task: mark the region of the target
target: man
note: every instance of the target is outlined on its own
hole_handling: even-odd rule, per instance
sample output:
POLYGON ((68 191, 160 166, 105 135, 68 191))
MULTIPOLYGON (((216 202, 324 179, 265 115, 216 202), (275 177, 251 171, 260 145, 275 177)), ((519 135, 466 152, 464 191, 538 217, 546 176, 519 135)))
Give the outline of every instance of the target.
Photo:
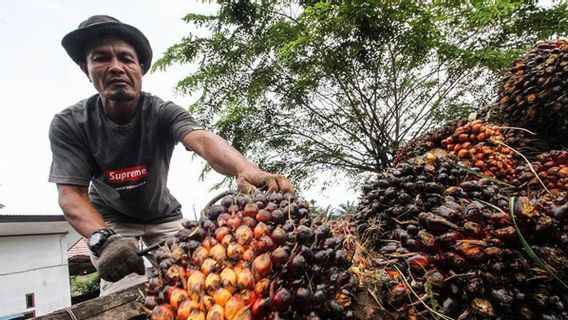
POLYGON ((250 191, 257 187, 282 192, 292 191, 292 186, 285 177, 262 171, 217 135, 203 130, 183 108, 141 91, 142 77, 151 67, 152 51, 148 40, 139 30, 112 17, 99 15, 89 18, 62 39, 62 45, 99 93, 56 114, 50 128, 50 139, 53 158, 49 180, 57 184, 60 205, 68 221, 81 235, 88 237, 93 261, 103 279, 101 289, 102 295, 111 293, 145 280, 143 260, 137 255, 139 238, 150 246, 176 233, 181 227, 181 206, 170 193, 166 185, 170 159, 177 141, 205 159, 212 168, 225 175, 237 177, 237 184, 241 190, 250 191))

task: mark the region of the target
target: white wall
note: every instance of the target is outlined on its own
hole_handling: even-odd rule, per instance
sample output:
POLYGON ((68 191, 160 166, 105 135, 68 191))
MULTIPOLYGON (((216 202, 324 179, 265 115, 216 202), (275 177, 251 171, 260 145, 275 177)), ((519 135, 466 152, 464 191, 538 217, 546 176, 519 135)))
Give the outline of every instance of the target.
POLYGON ((25 296, 29 293, 35 293, 35 302, 36 316, 46 314, 70 305, 70 289, 66 250, 67 246, 65 233, 16 236, 0 236, 0 283, 2 287, 0 291, 0 317, 23 312, 26 308, 25 296))

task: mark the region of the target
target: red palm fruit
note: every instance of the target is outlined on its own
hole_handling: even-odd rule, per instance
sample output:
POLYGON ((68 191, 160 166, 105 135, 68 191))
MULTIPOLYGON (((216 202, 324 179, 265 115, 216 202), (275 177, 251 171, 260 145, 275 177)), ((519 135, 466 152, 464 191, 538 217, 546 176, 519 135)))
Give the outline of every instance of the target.
POLYGON ((210 250, 209 255, 211 257, 216 261, 219 263, 223 263, 225 261, 226 257, 226 251, 224 246, 220 244, 217 244, 210 250))
POLYGON ((224 320, 224 311, 223 307, 217 304, 215 304, 208 312, 206 318, 206 320, 224 320))
POLYGON ((273 264, 274 267, 279 268, 286 264, 288 261, 290 257, 290 253, 287 247, 280 247, 271 252, 271 260, 273 264))
POLYGON ((243 268, 237 275, 237 283, 239 288, 242 289, 253 289, 254 287, 254 275, 252 271, 248 268, 243 268))
POLYGON ((270 287, 270 280, 266 278, 264 278, 256 282, 254 289, 255 293, 260 297, 264 297, 268 296, 269 291, 270 287))
POLYGON ((266 211, 271 212, 276 209, 278 209, 279 206, 275 203, 274 202, 270 202, 266 205, 265 209, 266 211))
POLYGON ((268 227, 265 223, 261 222, 260 222, 255 226, 254 231, 254 237, 257 239, 259 239, 264 235, 269 233, 269 231, 268 227))
POLYGON ((224 227, 217 228, 215 231, 215 239, 219 242, 221 242, 226 235, 229 234, 230 234, 230 230, 228 227, 222 226, 224 227))
POLYGON ((286 231, 285 231, 280 227, 278 227, 273 231, 271 236, 273 241, 278 245, 282 245, 285 244, 288 239, 288 235, 286 231))
MULTIPOLYGON (((199 310, 195 310, 195 309, 188 315, 190 316, 186 319, 189 320, 205 320, 206 318, 206 316, 204 312, 199 310)), ((179 318, 175 320, 181 320, 179 318)))
POLYGON ((201 265, 209 255, 209 251, 205 248, 201 246, 194 251, 194 252, 192 256, 192 262, 196 265, 201 265))
POLYGON ((242 224, 247 226, 252 229, 253 228, 256 226, 257 222, 255 219, 256 218, 247 217, 243 217, 242 224))
POLYGON ((206 291, 211 294, 215 293, 221 286, 222 284, 220 275, 219 275, 215 273, 210 273, 206 278, 204 283, 206 291))
POLYGON ((255 319, 264 319, 270 314, 272 310, 272 306, 269 298, 263 298, 265 299, 257 299, 253 305, 252 310, 255 319))
POLYGON ((250 243, 254 236, 254 234, 252 230, 249 226, 245 225, 241 225, 236 231, 235 234, 236 240, 239 244, 244 245, 246 245, 250 243))
POLYGON ((233 292, 236 290, 237 282, 237 276, 236 274, 232 269, 227 267, 227 268, 223 269, 223 270, 220 275, 221 279, 222 285, 230 291, 233 292))
POLYGON ((157 304, 157 297, 153 295, 147 295, 144 299, 144 307, 150 310, 152 310, 157 304))
POLYGON ((202 246, 208 250, 210 250, 214 245, 218 243, 218 242, 215 238, 208 236, 210 237, 206 237, 201 243, 201 247, 202 246))
POLYGON ((253 247, 246 249, 242 256, 242 259, 245 261, 252 261, 256 256, 256 252, 255 254, 254 249, 253 247))
POLYGON ((217 226, 221 227, 226 225, 228 220, 231 216, 231 214, 227 213, 222 213, 217 219, 217 226))
POLYGON ((237 314, 245 307, 245 304, 241 295, 239 294, 235 294, 228 300, 225 306, 224 311, 225 319, 230 320, 234 319, 237 314))
POLYGON ((151 313, 150 318, 152 320, 173 320, 175 319, 175 315, 174 310, 170 305, 166 304, 161 304, 154 307, 154 308, 151 313))
POLYGON ((209 273, 214 272, 215 272, 218 267, 218 264, 214 259, 210 258, 206 258, 200 268, 201 271, 206 277, 209 273))
POLYGON ((292 300, 292 296, 290 292, 285 288, 280 288, 280 289, 276 291, 274 295, 272 296, 271 301, 273 305, 278 311, 282 312, 286 312, 289 308, 292 300))
POLYGON ((201 271, 195 270, 189 277, 187 281, 187 290, 191 295, 192 298, 199 297, 199 296, 202 292, 205 286, 205 281, 206 277, 201 271))
POLYGON ((241 224, 242 219, 237 215, 239 214, 233 214, 227 221, 227 226, 233 229, 234 229, 238 228, 241 224))
POLYGON ((191 300, 186 300, 182 302, 181 303, 177 309, 176 320, 187 320, 191 312, 191 300))
POLYGON ((244 252, 244 247, 240 244, 236 242, 230 242, 227 248, 227 256, 231 259, 235 260, 239 260, 244 252))
POLYGON ((232 235, 230 234, 228 234, 224 236, 220 243, 225 247, 227 247, 234 239, 232 235))
POLYGON ((252 217, 254 218, 258 212, 259 211, 259 207, 254 203, 252 202, 250 202, 246 204, 243 210, 243 216, 252 217))
POLYGON ((245 306, 250 307, 251 307, 253 303, 257 300, 257 294, 252 290, 241 290, 241 295, 245 304, 245 306))
POLYGON ((412 267, 413 267, 418 270, 422 270, 426 269, 432 264, 432 260, 428 258, 428 257, 422 254, 415 254, 407 259, 407 263, 412 267))
POLYGON ((189 299, 189 295, 187 291, 184 290, 179 288, 174 288, 170 296, 169 302, 174 308, 178 308, 180 304, 184 301, 189 299))
POLYGON ((270 250, 274 247, 274 243, 272 239, 267 235, 263 235, 255 244, 255 248, 257 253, 261 254, 266 252, 270 250))
POLYGON ((213 298, 216 304, 222 307, 224 307, 226 303, 230 298, 232 295, 230 291, 225 288, 220 288, 213 294, 213 298))
POLYGON ((215 301, 213 297, 209 295, 204 295, 201 297, 201 301, 203 305, 204 309, 204 310, 208 310, 212 308, 212 307, 215 303, 215 301))
POLYGON ((268 210, 262 209, 257 212, 256 217, 255 217, 258 222, 268 223, 270 221, 271 217, 270 213, 268 210))
POLYGON ((233 319, 234 320, 253 320, 251 311, 247 308, 241 308, 243 309, 239 310, 233 319))
POLYGON ((267 252, 255 258, 253 262, 253 270, 258 273, 261 277, 264 277, 268 275, 272 270, 272 264, 270 256, 267 252))

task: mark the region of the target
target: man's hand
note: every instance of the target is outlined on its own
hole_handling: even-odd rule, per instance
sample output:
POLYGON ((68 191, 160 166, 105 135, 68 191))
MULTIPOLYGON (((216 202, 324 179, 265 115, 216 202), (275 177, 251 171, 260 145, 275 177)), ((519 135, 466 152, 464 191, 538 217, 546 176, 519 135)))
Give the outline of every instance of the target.
POLYGON ((258 188, 262 188, 267 189, 268 192, 293 192, 294 190, 292 185, 285 176, 278 174, 272 174, 261 170, 256 167, 253 167, 238 174, 237 179, 238 190, 244 193, 252 193, 258 188))
POLYGON ((115 282, 123 278, 127 275, 134 272, 141 275, 145 274, 145 269, 143 259, 137 253, 138 249, 136 241, 132 238, 124 238, 117 235, 113 235, 107 239, 98 260, 98 271, 102 279, 112 282, 115 282))
POLYGON ((239 191, 247 193, 252 192, 258 188, 264 188, 271 192, 294 192, 292 184, 282 175, 268 173, 259 169, 258 166, 250 162, 225 140, 218 135, 202 130, 195 130, 184 137, 183 142, 186 147, 192 150, 205 159, 214 170, 226 176, 236 176, 239 191))

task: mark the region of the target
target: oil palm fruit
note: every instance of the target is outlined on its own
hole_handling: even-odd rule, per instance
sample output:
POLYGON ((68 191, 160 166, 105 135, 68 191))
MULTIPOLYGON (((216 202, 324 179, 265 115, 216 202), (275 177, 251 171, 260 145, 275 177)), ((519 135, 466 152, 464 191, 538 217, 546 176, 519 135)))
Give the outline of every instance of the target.
POLYGON ((155 268, 146 285, 146 308, 151 309, 150 319, 184 319, 344 319, 353 317, 350 307, 353 301, 351 291, 356 282, 349 272, 350 262, 345 256, 341 239, 333 235, 328 224, 311 211, 308 202, 298 199, 292 194, 273 193, 269 194, 260 193, 252 195, 230 195, 206 209, 205 214, 199 221, 186 222, 184 229, 154 254, 160 268, 155 268))
POLYGON ((399 319, 419 318, 440 319, 442 314, 453 319, 568 319, 568 288, 562 284, 568 282, 568 198, 566 193, 547 194, 533 193, 527 197, 517 196, 509 209, 509 196, 515 195, 516 189, 508 189, 487 179, 470 180, 467 174, 430 153, 411 162, 402 162, 365 184, 356 214, 348 218, 361 243, 368 243, 375 254, 368 260, 354 261, 355 273, 368 288, 375 288, 374 296, 393 317, 399 319), (532 252, 527 251, 520 239, 521 234, 532 252))
POLYGON ((499 89, 497 106, 503 121, 511 125, 523 127, 541 134, 556 143, 563 144, 568 140, 568 40, 557 39, 538 43, 524 56, 514 61, 512 66, 505 74, 499 89))
POLYGON ((454 133, 441 141, 441 144, 449 151, 449 156, 462 162, 467 165, 478 169, 483 175, 491 177, 496 177, 508 180, 512 180, 516 173, 516 167, 515 154, 512 148, 504 143, 506 137, 501 128, 495 125, 486 124, 479 120, 475 120, 457 128, 454 133))
POLYGON ((402 161, 407 161, 412 158, 424 155, 426 153, 436 148, 443 148, 441 141, 445 138, 453 134, 457 128, 467 122, 463 120, 453 120, 455 121, 450 121, 432 130, 428 131, 413 139, 405 143, 400 149, 396 151, 393 160, 393 166, 402 161))
POLYGON ((518 178, 516 182, 522 186, 528 185, 532 191, 542 189, 541 182, 547 188, 554 193, 564 191, 568 191, 568 150, 553 150, 541 154, 536 157, 537 158, 532 164, 532 168, 527 165, 519 166, 519 171, 518 178), (538 179, 535 175, 535 172, 538 176, 538 179))

